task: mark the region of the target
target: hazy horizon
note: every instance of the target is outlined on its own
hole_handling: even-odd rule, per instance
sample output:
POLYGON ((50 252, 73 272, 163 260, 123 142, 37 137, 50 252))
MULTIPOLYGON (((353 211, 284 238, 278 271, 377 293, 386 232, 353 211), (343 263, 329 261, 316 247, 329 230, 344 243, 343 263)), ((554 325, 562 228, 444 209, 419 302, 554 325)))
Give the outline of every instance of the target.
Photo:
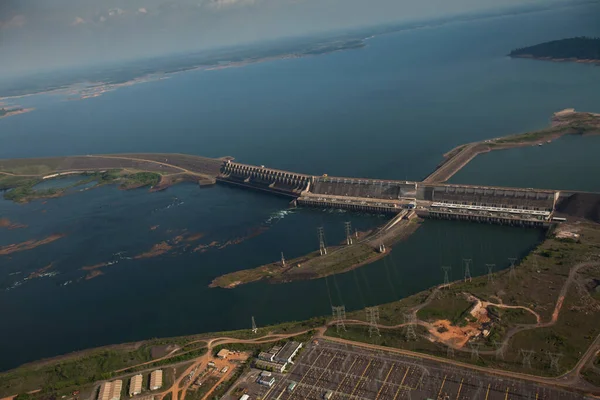
MULTIPOLYGON (((370 2, 355 0, 110 0, 99 2, 88 0, 55 0, 50 3, 43 0, 4 0, 0 5, 0 56, 4 76, 22 74, 54 69, 85 66, 97 63, 107 64, 136 59, 265 41, 389 23, 399 23, 481 12, 486 12, 524 6, 548 6, 543 0, 459 0, 450 4, 443 0, 374 0, 370 2)), ((551 4, 569 4, 559 0, 551 4)))

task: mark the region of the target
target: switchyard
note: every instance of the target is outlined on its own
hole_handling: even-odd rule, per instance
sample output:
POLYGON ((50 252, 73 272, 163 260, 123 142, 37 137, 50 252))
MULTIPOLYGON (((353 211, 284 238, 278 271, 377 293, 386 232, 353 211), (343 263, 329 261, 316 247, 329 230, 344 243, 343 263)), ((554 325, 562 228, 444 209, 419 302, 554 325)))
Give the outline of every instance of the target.
POLYGON ((528 381, 497 376, 445 363, 352 345, 342 344, 326 340, 320 340, 309 345, 302 355, 296 361, 290 373, 286 375, 263 397, 269 400, 315 400, 327 398, 334 400, 346 399, 367 400, 427 399, 452 400, 469 400, 474 399, 497 400, 522 399, 541 400, 567 400, 584 399, 582 395, 528 381), (288 389, 293 382, 293 390, 288 389))

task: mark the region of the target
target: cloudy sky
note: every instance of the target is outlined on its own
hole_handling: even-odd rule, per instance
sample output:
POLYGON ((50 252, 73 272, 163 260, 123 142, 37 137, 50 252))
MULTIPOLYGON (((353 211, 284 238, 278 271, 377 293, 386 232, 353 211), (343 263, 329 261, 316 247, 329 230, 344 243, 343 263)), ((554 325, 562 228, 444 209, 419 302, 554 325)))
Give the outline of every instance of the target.
POLYGON ((393 21, 403 21, 531 4, 544 4, 548 0, 0 0, 0 73, 79 65, 194 49, 199 49, 323 31, 393 21))

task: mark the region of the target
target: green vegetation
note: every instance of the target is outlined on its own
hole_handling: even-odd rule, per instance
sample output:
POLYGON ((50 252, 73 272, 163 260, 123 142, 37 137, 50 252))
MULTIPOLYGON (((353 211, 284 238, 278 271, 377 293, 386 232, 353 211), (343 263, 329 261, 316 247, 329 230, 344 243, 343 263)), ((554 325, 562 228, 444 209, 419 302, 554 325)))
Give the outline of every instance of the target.
MULTIPOLYGON (((259 329, 258 334, 253 334, 250 330, 246 330, 159 339, 154 339, 143 342, 90 350, 50 360, 26 365, 0 374, 0 397, 42 389, 41 396, 48 397, 48 395, 66 394, 102 379, 108 379, 121 374, 132 373, 147 369, 180 363, 199 357, 206 352, 205 342, 201 338, 218 337, 227 337, 244 339, 264 336, 270 333, 288 333, 301 332, 326 324, 325 318, 314 318, 306 321, 291 322, 259 329), (177 345, 182 348, 171 357, 153 363, 137 366, 139 364, 152 361, 152 348, 166 345, 177 345), (120 373, 114 372, 121 369, 120 373)), ((240 345, 239 350, 255 350, 263 346, 267 348, 275 343, 257 345, 240 345)), ((312 333, 299 335, 295 340, 306 341, 313 334, 312 333)), ((238 349, 234 344, 225 346, 231 349, 238 349)))
POLYGON ((528 57, 539 58, 562 59, 593 60, 600 60, 600 38, 582 37, 575 37, 547 42, 532 46, 513 50, 509 55, 513 57, 528 57))
POLYGON ((418 318, 425 321, 448 320, 454 325, 461 323, 466 317, 472 306, 472 304, 462 297, 452 297, 450 300, 446 298, 437 298, 433 300, 425 307, 419 310, 417 314, 418 318))
POLYGON ((0 175, 0 190, 12 189, 5 192, 4 197, 5 199, 23 203, 35 198, 47 198, 60 196, 64 191, 64 189, 58 189, 54 188, 43 190, 36 190, 32 188, 42 180, 30 177, 8 176, 0 175))
POLYGON ((17 369, 0 374, 0 396, 5 396, 17 393, 22 393, 42 388, 42 393, 64 392, 111 377, 113 371, 127 366, 151 360, 150 355, 150 346, 142 346, 138 348, 131 346, 122 346, 122 348, 92 350, 79 356, 72 356, 65 360, 47 361, 29 365, 25 365, 17 369))
POLYGON ((4 190, 18 187, 23 186, 29 186, 31 187, 40 182, 41 180, 37 178, 5 175, 0 175, 0 190, 4 190))
POLYGON ((120 182, 123 189, 130 189, 157 185, 161 178, 160 174, 148 172, 141 172, 130 174, 126 174, 117 169, 112 169, 104 172, 84 173, 80 175, 82 179, 75 183, 65 187, 40 190, 34 188, 34 186, 43 181, 38 177, 4 175, 0 175, 0 190, 13 189, 4 193, 4 199, 11 200, 20 203, 24 203, 36 199, 57 197, 62 195, 72 188, 90 183, 95 181, 97 186, 116 183, 120 182))
MULTIPOLYGON (((579 241, 567 241, 555 238, 553 232, 517 266, 513 279, 506 269, 496 274, 491 284, 486 277, 475 278, 470 282, 455 281, 450 287, 439 292, 438 297, 418 312, 418 318, 423 320, 445 318, 455 322, 464 320, 465 313, 470 307, 463 294, 469 293, 488 302, 528 307, 540 315, 543 323, 550 322, 561 290, 566 281, 572 267, 582 262, 600 261, 600 225, 586 222, 582 222, 572 225, 562 225, 562 229, 574 229, 580 234, 579 241)), ((520 309, 508 309, 491 306, 492 313, 500 318, 493 321, 490 335, 486 340, 480 339, 481 351, 494 351, 494 341, 501 342, 509 331, 517 325, 526 324, 533 328, 516 333, 510 340, 505 360, 497 360, 493 354, 482 355, 476 364, 540 375, 556 375, 572 368, 600 332, 600 302, 594 298, 595 290, 593 283, 600 274, 600 266, 588 266, 579 270, 568 290, 556 323, 544 328, 535 328, 536 319, 533 313, 520 309), (535 349, 536 354, 532 362, 532 369, 523 370, 520 353, 520 349, 535 349), (547 352, 563 353, 558 373, 550 368, 547 352)), ((430 346, 404 340, 402 329, 381 329, 382 337, 380 342, 368 336, 368 327, 353 327, 342 333, 342 338, 424 352, 446 357, 446 346, 439 344, 430 346)), ((428 297, 426 292, 406 299, 378 306, 382 317, 379 323, 392 326, 404 323, 403 315, 428 297)), ((347 318, 365 320, 364 311, 349 312, 347 318)), ((467 352, 455 351, 455 358, 471 363, 467 352)), ((335 336, 335 330, 329 329, 327 334, 335 336)), ((591 376, 596 372, 586 372, 591 376)))
POLYGON ((125 175, 122 179, 121 188, 130 189, 134 188, 138 188, 146 186, 155 186, 161 180, 161 176, 157 173, 147 172, 139 172, 129 175, 125 175))

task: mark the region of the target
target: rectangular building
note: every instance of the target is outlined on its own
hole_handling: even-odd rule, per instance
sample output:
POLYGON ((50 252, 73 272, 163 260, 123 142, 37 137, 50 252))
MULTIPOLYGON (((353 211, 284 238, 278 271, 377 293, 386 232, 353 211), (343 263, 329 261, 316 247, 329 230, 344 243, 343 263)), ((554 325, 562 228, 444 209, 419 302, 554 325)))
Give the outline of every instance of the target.
POLYGON ((295 357, 298 352, 302 347, 302 343, 292 341, 285 344, 282 349, 278 352, 274 358, 274 361, 281 363, 291 363, 293 358, 295 357))
POLYGON ((263 377, 258 380, 258 383, 265 386, 272 387, 275 383, 275 378, 273 377, 263 377))
POLYGON ((256 368, 270 371, 278 372, 282 373, 284 371, 286 364, 258 360, 254 363, 256 368))
POLYGON ((135 375, 130 379, 129 390, 129 396, 132 397, 136 395, 141 393, 142 389, 142 382, 143 378, 141 374, 137 374, 139 375, 135 375))
POLYGON ((218 352, 217 357, 221 359, 226 359, 230 353, 229 350, 225 349, 222 349, 218 352))
POLYGON ((112 382, 103 382, 100 387, 99 393, 98 396, 98 400, 109 400, 110 395, 112 386, 112 382))
POLYGON ((115 380, 114 382, 113 380, 111 387, 109 400, 120 400, 123 380, 115 380))
POLYGON ((272 362, 273 360, 274 354, 267 352, 260 352, 258 356, 258 359, 265 361, 272 362))
POLYGON ((162 387, 163 383, 163 371, 161 370, 156 370, 151 373, 150 378, 150 390, 156 390, 162 387))

